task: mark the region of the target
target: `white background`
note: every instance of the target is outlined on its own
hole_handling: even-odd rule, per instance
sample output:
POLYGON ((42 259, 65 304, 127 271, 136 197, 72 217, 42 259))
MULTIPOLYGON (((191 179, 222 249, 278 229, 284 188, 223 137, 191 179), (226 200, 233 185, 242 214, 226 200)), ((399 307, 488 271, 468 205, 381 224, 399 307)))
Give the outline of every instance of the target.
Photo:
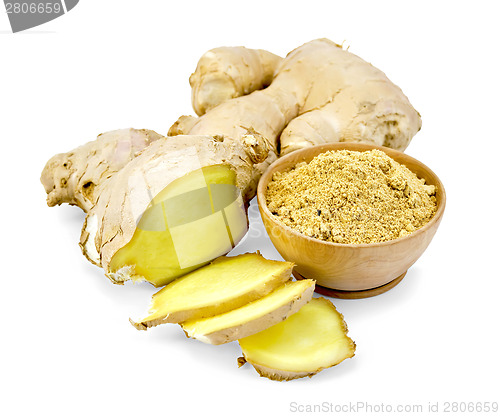
MULTIPOLYGON (((361 402, 376 405, 420 404, 439 403, 440 414, 447 402, 499 402, 499 220, 499 170, 500 158, 498 57, 500 34, 495 2, 410 2, 244 1, 83 0, 67 15, 24 33, 12 34, 1 5, 0 18, 0 131, 3 148, 1 161, 2 279, 0 306, 2 316, 0 414, 5 415, 165 415, 196 414, 283 415, 294 413, 295 405, 330 403, 335 405, 361 402), (186 338, 178 326, 167 325, 138 333, 127 319, 143 315, 155 290, 147 284, 114 286, 81 255, 77 242, 84 216, 76 207, 47 208, 39 175, 46 161, 54 154, 67 151, 109 130, 128 127, 149 128, 164 134, 180 114, 192 114, 188 78, 203 52, 216 46, 237 45, 266 49, 281 55, 316 37, 329 37, 383 70, 404 91, 423 118, 423 127, 406 151, 432 168, 444 182, 449 200, 443 221, 434 241, 398 287, 378 297, 357 301, 333 300, 345 318, 358 349, 355 357, 310 379, 281 383, 261 378, 249 365, 237 369, 238 343, 214 347, 186 338)), ((247 237, 242 250, 260 249, 269 258, 280 258, 266 237, 247 237)), ((258 216, 252 214, 254 235, 259 233, 258 216)))

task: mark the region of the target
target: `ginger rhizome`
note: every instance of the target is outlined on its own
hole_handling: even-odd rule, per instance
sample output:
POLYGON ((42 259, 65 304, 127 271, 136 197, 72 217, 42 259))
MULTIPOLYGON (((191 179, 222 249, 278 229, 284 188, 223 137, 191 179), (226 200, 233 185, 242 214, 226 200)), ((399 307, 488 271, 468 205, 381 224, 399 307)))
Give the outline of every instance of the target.
POLYGON ((189 81, 192 88, 192 104, 195 111, 199 116, 204 114, 209 110, 230 99, 245 95, 268 86, 272 81, 277 68, 282 58, 267 51, 259 49, 250 49, 243 47, 220 47, 207 52, 200 58, 195 72, 190 76, 189 81))
POLYGON ((80 242, 82 249, 89 260, 103 267, 106 275, 115 283, 122 283, 126 280, 146 280, 156 285, 161 286, 227 252, 244 236, 247 228, 246 205, 255 192, 256 185, 263 171, 276 156, 267 141, 259 135, 247 133, 236 139, 229 137, 204 135, 170 137, 153 143, 122 169, 110 178, 92 209, 88 212, 80 242))
POLYGON ((47 205, 53 206, 65 203, 79 206, 85 213, 94 205, 105 181, 122 168, 153 142, 164 137, 151 130, 139 130, 130 128, 107 132, 99 135, 97 139, 66 153, 57 154, 48 161, 41 175, 41 181, 47 193, 47 205))
POLYGON ((245 96, 223 102, 199 118, 183 116, 168 134, 231 134, 242 125, 250 126, 265 137, 274 140, 279 139, 282 155, 310 145, 340 141, 363 142, 404 150, 421 126, 420 116, 400 89, 388 79, 384 73, 360 58, 327 39, 320 39, 308 43, 290 52, 276 68, 273 80, 268 87, 245 96), (239 123, 228 123, 229 119, 239 123))
POLYGON ((172 182, 154 197, 140 218, 132 239, 113 256, 109 266, 108 276, 115 282, 119 282, 128 276, 136 279, 145 279, 157 286, 162 286, 180 275, 188 272, 231 250, 247 231, 247 221, 245 209, 239 188, 236 185, 236 175, 229 165, 208 165, 188 173, 172 182))
POLYGON ((255 193, 257 183, 262 173, 278 156, 309 145, 335 141, 362 141, 403 150, 420 127, 420 117, 400 90, 381 71, 327 39, 318 39, 303 45, 282 58, 265 51, 242 48, 217 48, 204 55, 190 81, 193 88, 193 104, 200 117, 182 116, 171 128, 167 138, 145 131, 130 130, 128 142, 114 136, 107 140, 103 137, 63 157, 57 157, 49 162, 42 176, 50 205, 66 202, 79 205, 88 212, 80 242, 83 252, 89 260, 103 268, 106 275, 117 284, 129 279, 149 281, 159 287, 229 251, 245 234, 246 206, 255 193), (194 201, 205 201, 197 208, 193 208, 194 201), (187 195, 177 195, 183 187, 187 195))

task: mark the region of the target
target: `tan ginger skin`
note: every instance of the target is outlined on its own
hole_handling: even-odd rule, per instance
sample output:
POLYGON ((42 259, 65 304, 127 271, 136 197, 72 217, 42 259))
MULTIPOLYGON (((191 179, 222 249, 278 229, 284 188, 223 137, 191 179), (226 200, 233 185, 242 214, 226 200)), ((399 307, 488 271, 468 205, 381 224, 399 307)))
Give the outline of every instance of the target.
POLYGON ((243 47, 220 47, 207 52, 200 58, 195 72, 190 76, 189 81, 192 88, 192 104, 195 111, 200 117, 209 110, 230 99, 245 95, 268 86, 272 81, 276 70, 282 58, 267 51, 259 49, 251 49, 243 47))
POLYGON ((88 212, 95 202, 100 191, 102 183, 108 179, 153 142, 164 137, 151 130, 139 130, 130 128, 107 132, 99 135, 97 139, 66 153, 57 154, 48 161, 41 175, 41 181, 47 193, 47 203, 50 207, 64 203, 79 206, 84 212, 88 212))
MULTIPOLYGON (((301 46, 288 54, 276 69, 274 78, 270 86, 245 96, 224 102, 199 118, 183 116, 175 124, 169 134, 229 134, 232 128, 241 125, 250 126, 267 138, 278 137, 282 155, 307 146, 338 141, 361 142, 390 147, 402 151, 407 147, 411 139, 421 128, 420 116, 400 89, 388 79, 384 73, 360 58, 327 39, 318 39, 301 46)), ((193 103, 198 99, 193 96, 193 103)))

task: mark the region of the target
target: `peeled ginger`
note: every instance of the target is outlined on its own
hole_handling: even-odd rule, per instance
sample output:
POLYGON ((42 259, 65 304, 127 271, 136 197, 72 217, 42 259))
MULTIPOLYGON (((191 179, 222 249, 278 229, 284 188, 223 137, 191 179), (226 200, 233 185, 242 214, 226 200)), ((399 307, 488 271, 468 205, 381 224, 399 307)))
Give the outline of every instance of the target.
POLYGON ((233 257, 220 257, 210 264, 188 274, 167 285, 153 296, 149 316, 136 323, 131 323, 138 329, 144 330, 150 327, 165 323, 179 323, 189 320, 199 319, 221 314, 240 307, 266 295, 285 282, 290 279, 293 263, 269 260, 264 258, 258 253, 247 253, 233 257))
POLYGON ((338 364, 347 358, 354 357, 355 344, 347 335, 347 327, 342 316, 330 301, 324 298, 314 298, 297 312, 284 321, 265 330, 238 340, 244 356, 238 360, 241 366, 248 361, 261 376, 280 381, 290 380, 307 376, 311 377, 324 369, 338 364))
POLYGON ((188 337, 194 338, 206 343, 217 345, 237 340, 237 339, 252 335, 268 328, 286 319, 293 314, 299 311, 305 304, 311 300, 314 290, 315 284, 314 280, 308 279, 299 281, 290 281, 279 287, 269 294, 237 309, 218 315, 200 320, 188 321, 182 324, 183 329, 188 337))

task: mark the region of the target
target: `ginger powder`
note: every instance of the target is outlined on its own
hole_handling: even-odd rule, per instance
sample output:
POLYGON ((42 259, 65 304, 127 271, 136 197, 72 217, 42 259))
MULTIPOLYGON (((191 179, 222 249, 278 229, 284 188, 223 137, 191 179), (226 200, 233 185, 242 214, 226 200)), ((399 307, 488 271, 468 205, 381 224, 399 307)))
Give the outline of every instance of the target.
POLYGON ((325 152, 315 157, 309 163, 301 162, 289 171, 275 173, 267 189, 266 199, 269 210, 284 224, 307 236, 335 243, 352 244, 361 244, 383 242, 405 236, 419 229, 431 219, 437 210, 436 191, 435 186, 426 184, 405 166, 400 164, 379 150, 361 151, 340 150, 325 152))

